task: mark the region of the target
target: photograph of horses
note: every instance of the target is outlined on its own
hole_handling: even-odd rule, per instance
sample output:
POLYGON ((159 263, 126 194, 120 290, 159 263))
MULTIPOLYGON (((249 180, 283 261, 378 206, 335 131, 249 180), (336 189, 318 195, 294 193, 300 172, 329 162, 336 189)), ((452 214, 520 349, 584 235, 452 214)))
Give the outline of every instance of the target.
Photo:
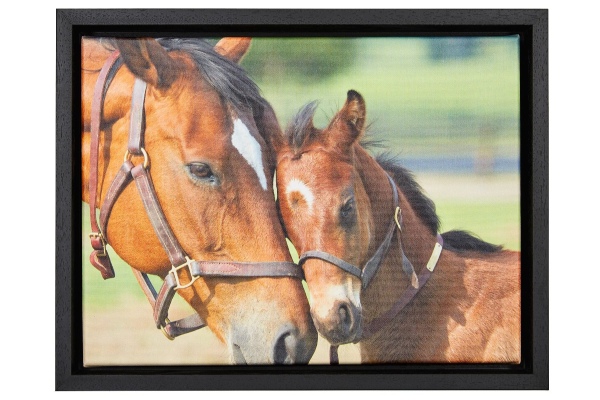
POLYGON ((82 318, 84 366, 335 364, 518 364, 522 363, 521 172, 521 114, 520 37, 513 35, 439 35, 381 37, 155 37, 124 38, 85 36, 81 41, 82 318))

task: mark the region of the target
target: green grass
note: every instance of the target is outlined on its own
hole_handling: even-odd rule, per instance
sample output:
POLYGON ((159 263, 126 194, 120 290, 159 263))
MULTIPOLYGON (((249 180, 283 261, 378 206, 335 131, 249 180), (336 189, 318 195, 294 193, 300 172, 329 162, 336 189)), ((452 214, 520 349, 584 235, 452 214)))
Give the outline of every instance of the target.
POLYGON ((436 208, 441 220, 441 233, 453 229, 462 229, 467 230, 484 240, 490 243, 503 245, 506 249, 520 250, 520 208, 519 203, 511 202, 485 203, 472 203, 452 201, 437 201, 436 208))

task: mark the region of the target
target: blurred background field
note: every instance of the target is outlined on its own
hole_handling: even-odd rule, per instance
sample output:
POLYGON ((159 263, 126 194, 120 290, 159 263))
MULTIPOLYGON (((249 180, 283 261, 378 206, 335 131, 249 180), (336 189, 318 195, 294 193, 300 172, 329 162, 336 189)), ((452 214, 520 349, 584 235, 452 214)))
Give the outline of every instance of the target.
MULTIPOLYGON (((373 152, 388 151, 398 156, 403 165, 413 171, 416 179, 436 205, 443 231, 454 229, 470 230, 484 240, 520 251, 519 54, 518 36, 500 37, 390 38, 256 38, 242 63, 276 111, 281 125, 285 127, 299 108, 309 101, 318 100, 320 105, 315 117, 315 125, 322 128, 343 104, 349 89, 360 91, 366 102, 371 137, 383 141, 384 146, 373 152)), ((117 259, 115 279, 104 281, 87 260, 90 252, 88 238, 89 216, 87 206, 83 203, 83 288, 84 362, 88 365, 209 364, 227 363, 226 350, 207 329, 169 341, 154 327, 150 307, 128 267, 117 259)), ((340 362, 358 363, 358 346, 340 346, 340 362)), ((327 344, 321 340, 311 363, 327 363, 327 344)), ((177 299, 172 317, 184 316, 190 309, 177 299)))

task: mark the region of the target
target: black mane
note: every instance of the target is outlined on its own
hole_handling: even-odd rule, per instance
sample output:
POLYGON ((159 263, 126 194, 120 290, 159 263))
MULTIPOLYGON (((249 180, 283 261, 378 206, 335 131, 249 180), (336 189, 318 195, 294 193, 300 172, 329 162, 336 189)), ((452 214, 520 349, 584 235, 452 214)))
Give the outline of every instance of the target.
POLYGON ((503 250, 503 246, 488 243, 475 236, 473 233, 461 230, 452 230, 442 234, 444 241, 444 247, 457 252, 475 251, 487 253, 491 253, 503 250))
MULTIPOLYGON (((266 101, 261 95, 258 87, 241 66, 222 56, 215 51, 212 44, 202 39, 194 38, 158 38, 157 41, 168 51, 181 51, 189 54, 206 80, 225 101, 231 104, 237 109, 247 111, 253 111, 255 115, 261 113, 266 101)), ((100 40, 106 48, 116 49, 116 45, 114 39, 101 38, 100 40)))
POLYGON ((384 170, 390 174, 393 179, 398 185, 402 193, 407 197, 408 201, 418 216, 434 236, 439 230, 440 221, 437 215, 434 202, 425 195, 422 188, 415 180, 412 172, 402 166, 398 161, 397 157, 393 156, 388 153, 384 153, 376 156, 376 161, 384 170))
POLYGON ((262 107, 265 102, 256 83, 250 78, 242 67, 217 53, 211 44, 202 39, 188 38, 165 38, 156 40, 168 51, 172 51, 176 50, 185 52, 191 55, 206 80, 225 100, 241 110, 252 110, 257 106, 262 107))
MULTIPOLYGON (((380 166, 390 174, 408 200, 411 206, 421 220, 428 228, 433 235, 439 232, 440 221, 437 215, 434 202, 425 195, 421 186, 416 182, 412 173, 408 170, 401 166, 397 158, 386 153, 376 156, 376 160, 380 166)), ((457 252, 475 251, 487 253, 496 252, 502 250, 502 246, 495 245, 485 242, 471 233, 463 230, 452 230, 442 234, 444 241, 444 247, 457 252)))

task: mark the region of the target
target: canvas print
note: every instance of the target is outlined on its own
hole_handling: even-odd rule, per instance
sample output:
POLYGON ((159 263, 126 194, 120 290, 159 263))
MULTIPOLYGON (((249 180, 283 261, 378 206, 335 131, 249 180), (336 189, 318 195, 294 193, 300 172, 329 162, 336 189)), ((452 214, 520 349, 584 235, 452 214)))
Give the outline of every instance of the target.
POLYGON ((163 365, 196 365, 493 363, 517 364, 521 363, 520 75, 519 36, 438 36, 392 37, 208 37, 129 38, 85 37, 81 40, 82 265, 83 367, 163 365))

